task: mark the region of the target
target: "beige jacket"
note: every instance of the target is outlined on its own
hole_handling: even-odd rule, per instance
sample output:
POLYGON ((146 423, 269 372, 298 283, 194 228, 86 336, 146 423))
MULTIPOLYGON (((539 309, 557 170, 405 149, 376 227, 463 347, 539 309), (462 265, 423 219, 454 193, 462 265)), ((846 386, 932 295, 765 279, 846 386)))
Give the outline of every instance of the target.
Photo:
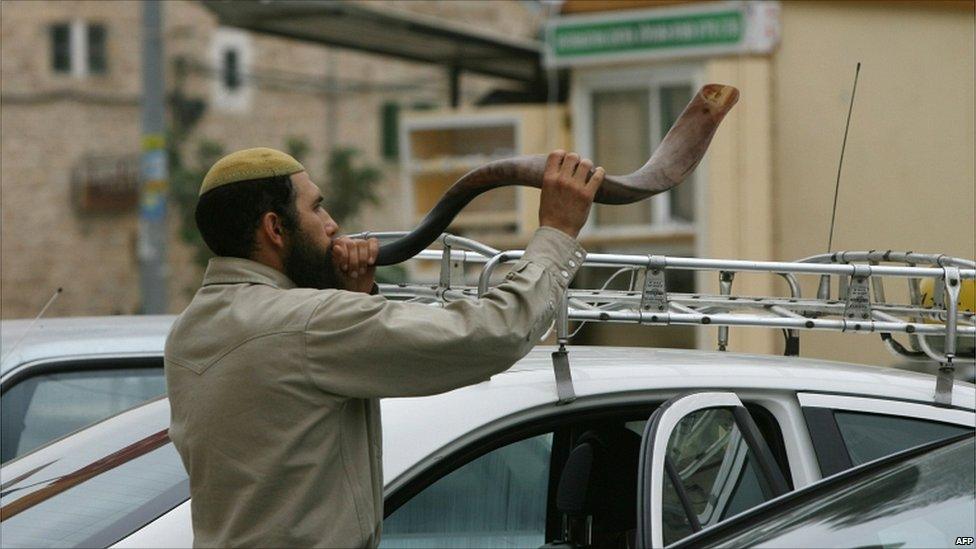
POLYGON ((382 297, 344 291, 299 289, 281 272, 253 261, 215 257, 207 268, 203 285, 173 327, 165 346, 165 369, 172 414, 169 433, 190 475, 194 544, 198 547, 334 547, 375 546, 379 541, 383 504, 379 397, 431 395, 477 382, 510 367, 530 350, 550 324, 555 307, 585 255, 575 240, 554 229, 540 228, 505 281, 478 301, 454 301, 443 308, 388 300, 382 297))

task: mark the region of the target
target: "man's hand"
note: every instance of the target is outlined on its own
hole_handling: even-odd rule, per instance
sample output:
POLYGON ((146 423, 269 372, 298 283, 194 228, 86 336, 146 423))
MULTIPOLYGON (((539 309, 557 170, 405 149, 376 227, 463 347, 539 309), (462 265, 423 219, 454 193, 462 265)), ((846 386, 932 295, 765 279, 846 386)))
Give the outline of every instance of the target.
POLYGON ((577 153, 567 153, 562 150, 556 150, 549 154, 543 180, 539 214, 540 226, 553 227, 575 238, 586 221, 595 195, 603 181, 605 173, 601 166, 593 170, 593 163, 588 159, 581 159, 577 153))
POLYGON ((376 261, 378 254, 379 247, 377 238, 371 238, 367 240, 355 240, 348 237, 338 237, 333 244, 333 264, 342 289, 350 291, 368 293, 372 291, 375 280, 376 261))

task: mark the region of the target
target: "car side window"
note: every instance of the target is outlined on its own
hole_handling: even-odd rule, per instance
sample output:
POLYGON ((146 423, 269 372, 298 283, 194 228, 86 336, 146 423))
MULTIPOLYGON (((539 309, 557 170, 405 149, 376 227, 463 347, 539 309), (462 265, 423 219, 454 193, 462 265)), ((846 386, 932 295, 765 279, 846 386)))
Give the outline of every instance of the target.
POLYGON ((162 368, 92 368, 35 375, 21 381, 4 392, 0 401, 2 428, 0 435, 0 459, 4 462, 25 454, 46 443, 86 426, 164 394, 166 390, 162 368))
POLYGON ((545 543, 546 511, 553 433, 546 433, 500 447, 469 462, 436 481, 410 499, 384 520, 381 546, 389 547, 537 547, 545 543))
POLYGON ((900 451, 927 443, 945 439, 956 435, 973 431, 967 427, 919 419, 887 415, 835 410, 834 417, 850 457, 853 467, 900 451))
POLYGON ((734 419, 731 409, 711 408, 692 413, 681 419, 668 442, 667 455, 676 472, 675 477, 665 476, 662 505, 662 534, 666 546, 693 533, 686 509, 694 514, 701 527, 704 528, 766 501, 763 486, 764 480, 753 465, 755 458, 734 419), (680 479, 680 489, 672 482, 673 478, 680 479))

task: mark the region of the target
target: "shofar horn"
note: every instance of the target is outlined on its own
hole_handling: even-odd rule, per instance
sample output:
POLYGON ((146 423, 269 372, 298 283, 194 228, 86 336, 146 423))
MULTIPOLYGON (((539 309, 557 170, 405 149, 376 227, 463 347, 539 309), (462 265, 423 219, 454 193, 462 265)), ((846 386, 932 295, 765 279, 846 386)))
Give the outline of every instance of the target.
MULTIPOLYGON (((738 90, 730 85, 708 84, 691 100, 646 164, 632 174, 621 176, 607 175, 594 201, 603 204, 630 204, 671 189, 683 181, 699 163, 721 121, 738 100, 738 90)), ((396 264, 409 259, 424 249, 441 235, 458 213, 475 197, 488 190, 509 185, 520 185, 541 188, 547 155, 528 155, 494 161, 469 172, 452 185, 416 229, 404 236, 380 248, 377 263, 381 265, 396 264)))

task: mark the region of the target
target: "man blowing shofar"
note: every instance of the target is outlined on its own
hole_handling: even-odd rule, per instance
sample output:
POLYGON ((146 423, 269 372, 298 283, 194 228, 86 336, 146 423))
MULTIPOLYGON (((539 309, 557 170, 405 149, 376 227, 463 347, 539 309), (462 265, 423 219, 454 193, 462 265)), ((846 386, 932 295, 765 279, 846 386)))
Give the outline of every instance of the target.
POLYGON ((540 226, 506 280, 477 301, 457 301, 440 308, 388 300, 376 294, 374 280, 378 242, 337 237, 339 225, 329 216, 319 190, 298 160, 276 150, 259 148, 234 152, 215 163, 203 180, 195 221, 207 245, 218 256, 210 260, 201 288, 174 325, 165 346, 165 369, 172 414, 169 433, 190 476, 195 547, 371 547, 379 544, 383 504, 379 398, 435 394, 478 382, 508 368, 529 352, 545 331, 585 253, 575 240, 605 175, 589 161, 558 150, 548 155, 539 214, 540 226))

